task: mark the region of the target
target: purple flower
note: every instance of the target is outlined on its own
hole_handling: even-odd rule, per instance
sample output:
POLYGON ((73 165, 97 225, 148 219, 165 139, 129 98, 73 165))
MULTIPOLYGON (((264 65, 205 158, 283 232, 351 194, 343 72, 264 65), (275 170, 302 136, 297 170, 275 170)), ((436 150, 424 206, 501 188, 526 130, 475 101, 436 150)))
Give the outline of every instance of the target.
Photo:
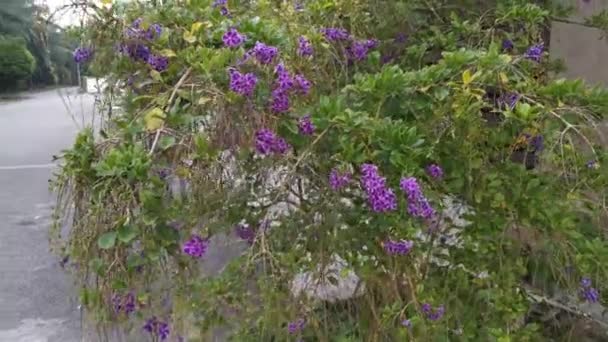
POLYGON ((599 168, 599 164, 597 160, 591 160, 586 163, 586 167, 590 169, 597 169, 599 168))
POLYGON ((299 93, 305 95, 306 95, 310 92, 311 84, 303 75, 299 74, 297 74, 294 78, 295 83, 299 93))
POLYGON ((170 168, 162 168, 158 170, 158 176, 163 180, 164 180, 171 175, 172 171, 170 168))
POLYGON ((308 57, 313 55, 314 51, 312 46, 309 40, 303 36, 298 37, 298 46, 297 53, 302 57, 308 57))
POLYGON ((163 27, 159 24, 155 23, 151 25, 150 26, 146 32, 145 37, 149 40, 154 40, 160 37, 162 33, 163 27))
POLYGON ((383 242, 383 246, 386 253, 390 255, 398 255, 403 256, 409 254, 414 245, 413 241, 405 240, 394 241, 389 239, 383 242))
POLYGON ((298 122, 298 126, 299 132, 300 134, 309 136, 313 134, 314 134, 315 128, 314 124, 311 122, 310 115, 306 115, 302 117, 301 117, 298 122))
POLYGON ((435 210, 431 206, 427 199, 423 194, 418 183, 417 179, 413 177, 407 178, 402 178, 400 182, 400 186, 402 190, 406 193, 408 200, 408 210, 409 214, 415 217, 419 217, 427 219, 432 219, 435 215, 435 210))
POLYGON ((125 313, 128 314, 129 314, 135 311, 136 304, 135 295, 131 292, 129 292, 125 297, 124 301, 125 309, 125 313))
POLYGON ((246 96, 252 96, 257 84, 257 77, 252 73, 243 74, 239 72, 235 69, 229 69, 230 77, 230 89, 235 92, 241 95, 246 96))
POLYGON ((513 92, 509 93, 506 93, 502 95, 498 98, 497 102, 500 108, 501 107, 506 109, 513 110, 514 109, 521 96, 517 93, 513 92))
POLYGON ((341 173, 336 169, 332 169, 329 176, 329 183, 332 190, 336 191, 347 186, 350 181, 352 175, 348 172, 341 173))
POLYGON ((435 179, 441 179, 443 176, 443 172, 442 168, 439 165, 435 164, 431 164, 427 166, 426 170, 428 175, 435 179))
POLYGON ((195 258, 201 258, 206 252, 208 247, 209 241, 208 239, 204 239, 197 235, 193 234, 189 240, 182 246, 182 251, 187 254, 195 258))
POLYGON ((278 137, 276 138, 272 148, 273 152, 277 153, 278 154, 285 154, 291 147, 284 138, 278 137))
POLYGON ((378 168, 372 164, 363 164, 361 167, 361 182, 364 190, 366 191, 369 205, 374 212, 381 213, 395 210, 397 207, 397 201, 393 190, 387 187, 385 178, 380 176, 378 172, 378 168))
POLYGON ((508 51, 513 49, 514 47, 514 43, 510 40, 508 39, 504 39, 502 43, 502 49, 508 51))
POLYGON ((288 323, 288 332, 291 334, 296 334, 302 331, 304 328, 306 324, 306 322, 304 319, 300 318, 300 319, 288 323))
POLYGON ((148 64, 155 70, 159 72, 163 72, 164 71, 168 68, 169 62, 168 58, 163 56, 151 54, 148 58, 148 64))
POLYGON ((347 30, 340 28, 323 28, 322 27, 321 32, 325 37, 326 39, 330 41, 349 40, 351 37, 347 30))
POLYGON ((584 299, 590 303, 594 303, 598 302, 600 298, 599 291, 595 288, 592 287, 592 283, 591 279, 585 277, 581 279, 580 288, 580 293, 583 298, 584 299))
POLYGON ((536 62, 540 62, 543 54, 544 49, 544 45, 545 44, 541 43, 532 46, 527 50, 524 56, 526 58, 536 62))
POLYGON ((90 60, 93 54, 92 49, 83 47, 79 47, 74 50, 73 55, 74 61, 79 64, 84 63, 90 60))
POLYGON ((230 13, 227 7, 221 7, 220 9, 220 13, 221 15, 226 17, 230 17, 230 13))
POLYGON ((139 29, 141 24, 142 24, 143 20, 140 16, 139 18, 137 18, 132 22, 131 27, 135 29, 139 29))
POLYGON ((271 110, 275 113, 284 113, 289 111, 290 105, 289 97, 288 92, 279 88, 272 91, 271 110))
POLYGON ((398 33, 394 40, 396 42, 394 43, 403 44, 407 41, 408 36, 405 33, 401 32, 399 33, 398 33))
POLYGON ((530 139, 530 145, 532 148, 534 152, 539 152, 543 150, 544 148, 544 139, 542 135, 536 135, 530 139))
POLYGON ((213 7, 226 6, 227 4, 227 0, 215 0, 213 4, 212 5, 213 7))
POLYGON ((161 321, 159 321, 156 317, 152 317, 146 321, 145 325, 144 325, 143 329, 152 335, 158 337, 162 341, 166 340, 170 333, 170 331, 168 323, 161 321))
POLYGON ((275 72, 277 75, 276 85, 276 89, 286 92, 291 90, 295 86, 295 82, 288 70, 285 67, 283 63, 279 63, 275 68, 275 72))
POLYGON ((369 49, 365 43, 366 42, 360 42, 355 41, 355 42, 351 43, 353 44, 346 49, 348 57, 351 60, 361 61, 366 59, 368 54, 369 49))
POLYGON ((433 309, 431 305, 428 303, 426 303, 422 305, 421 309, 428 319, 432 321, 436 321, 442 318, 445 313, 445 309, 444 305, 441 305, 435 309, 433 309))
POLYGON ((272 63, 276 56, 277 56, 279 51, 276 47, 270 46, 260 42, 256 42, 255 46, 248 52, 248 55, 253 55, 257 59, 259 63, 266 65, 272 63))
POLYGON ((253 231, 248 224, 238 224, 235 229, 235 231, 238 237, 243 240, 247 241, 250 245, 254 243, 255 237, 255 231, 253 231))
POLYGON ((245 36, 241 34, 234 28, 230 28, 223 36, 222 38, 224 45, 230 48, 235 48, 239 46, 244 43, 245 40, 245 36))
POLYGON ((116 293, 112 295, 111 301, 113 305, 114 311, 116 313, 120 313, 122 310, 122 299, 120 295, 116 293))
POLYGON ((410 328, 412 327, 412 323, 411 320, 407 319, 403 319, 405 320, 402 320, 401 324, 403 327, 410 328))
POLYGON ((120 48, 120 52, 128 55, 131 59, 135 60, 139 60, 147 62, 149 58, 150 54, 150 49, 146 45, 140 44, 135 44, 131 45, 122 45, 120 48))
POLYGON ((257 152, 264 155, 272 153, 274 142, 275 144, 276 137, 275 133, 268 129, 264 128, 257 131, 255 135, 255 145, 257 152))

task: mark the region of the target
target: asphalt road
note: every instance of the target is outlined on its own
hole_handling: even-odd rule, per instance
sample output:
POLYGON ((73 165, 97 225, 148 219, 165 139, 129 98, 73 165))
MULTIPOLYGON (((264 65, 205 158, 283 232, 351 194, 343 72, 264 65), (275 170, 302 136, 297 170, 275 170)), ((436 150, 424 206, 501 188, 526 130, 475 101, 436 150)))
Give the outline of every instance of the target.
POLYGON ((69 277, 60 267, 58 258, 49 251, 48 234, 54 199, 48 188, 48 181, 54 170, 50 157, 72 144, 75 135, 84 123, 90 122, 94 98, 90 95, 77 95, 75 89, 61 89, 61 93, 69 93, 70 102, 67 109, 57 90, 26 94, 20 99, 0 100, 0 342, 69 342, 81 340, 80 314, 75 290, 69 277))

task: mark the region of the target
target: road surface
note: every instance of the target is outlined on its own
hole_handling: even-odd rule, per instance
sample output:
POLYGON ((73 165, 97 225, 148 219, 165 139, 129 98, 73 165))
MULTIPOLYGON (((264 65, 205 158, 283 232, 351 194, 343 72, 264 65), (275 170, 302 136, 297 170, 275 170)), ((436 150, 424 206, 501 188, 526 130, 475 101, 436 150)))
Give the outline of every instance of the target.
POLYGON ((77 95, 75 88, 60 90, 68 94, 72 102, 68 106, 76 120, 72 119, 57 90, 28 94, 24 94, 25 98, 6 101, 0 99, 0 342, 69 342, 81 340, 80 314, 76 297, 77 293, 69 277, 60 267, 58 258, 49 251, 47 234, 53 207, 53 197, 48 188, 48 181, 54 170, 51 157, 62 149, 70 146, 85 117, 89 119, 93 109, 93 97, 89 95, 77 95))

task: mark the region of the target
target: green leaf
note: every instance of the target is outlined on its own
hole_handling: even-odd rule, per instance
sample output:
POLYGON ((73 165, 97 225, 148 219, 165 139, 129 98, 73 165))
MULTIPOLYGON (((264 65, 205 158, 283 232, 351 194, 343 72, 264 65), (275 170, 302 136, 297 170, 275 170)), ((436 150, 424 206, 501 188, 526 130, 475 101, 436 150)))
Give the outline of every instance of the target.
POLYGON ((157 107, 150 110, 145 114, 144 119, 146 129, 150 131, 154 131, 162 127, 164 123, 165 115, 162 109, 157 107))
POLYGON ((159 147, 163 150, 165 150, 175 145, 176 141, 175 137, 171 136, 164 136, 160 138, 159 143, 159 147))
POLYGON ((129 225, 125 225, 118 229, 118 238, 121 242, 125 243, 129 243, 130 242, 137 236, 137 231, 131 226, 129 225))
POLYGON ((98 242, 98 244, 99 248, 104 249, 109 249, 114 247, 115 245, 116 240, 117 236, 117 232, 107 232, 99 237, 98 242))

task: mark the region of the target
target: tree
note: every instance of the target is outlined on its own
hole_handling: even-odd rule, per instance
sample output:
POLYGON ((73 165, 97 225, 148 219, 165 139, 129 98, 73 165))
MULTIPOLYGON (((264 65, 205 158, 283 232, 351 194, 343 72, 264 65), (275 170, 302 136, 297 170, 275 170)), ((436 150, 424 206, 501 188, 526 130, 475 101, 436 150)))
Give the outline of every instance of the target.
POLYGON ((36 65, 34 58, 30 52, 27 49, 23 40, 18 38, 0 38, 0 89, 14 86, 18 81, 26 79, 32 76, 36 65))

